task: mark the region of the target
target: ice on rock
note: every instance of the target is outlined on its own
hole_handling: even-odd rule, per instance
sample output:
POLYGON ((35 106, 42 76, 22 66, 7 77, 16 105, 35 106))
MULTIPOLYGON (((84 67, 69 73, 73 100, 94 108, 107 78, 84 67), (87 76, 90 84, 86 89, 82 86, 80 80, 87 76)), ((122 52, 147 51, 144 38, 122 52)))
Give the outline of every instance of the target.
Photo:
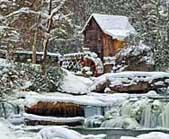
POLYGON ((85 120, 84 125, 85 127, 89 128, 93 128, 100 127, 102 123, 104 120, 104 116, 99 115, 95 115, 95 116, 90 117, 85 120))
POLYGON ((110 119, 120 116, 119 110, 120 111, 118 107, 114 108, 110 109, 112 110, 106 112, 105 115, 105 119, 110 119))
POLYGON ((101 126, 101 127, 108 128, 118 128, 131 129, 135 129, 140 128, 140 126, 137 121, 133 118, 118 117, 116 118, 104 121, 101 126))

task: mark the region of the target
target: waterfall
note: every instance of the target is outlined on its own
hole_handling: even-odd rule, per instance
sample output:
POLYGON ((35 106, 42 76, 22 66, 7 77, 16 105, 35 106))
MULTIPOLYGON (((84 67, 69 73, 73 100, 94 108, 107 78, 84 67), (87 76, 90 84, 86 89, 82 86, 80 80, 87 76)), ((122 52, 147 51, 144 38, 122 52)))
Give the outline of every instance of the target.
POLYGON ((142 127, 148 128, 152 128, 161 127, 162 125, 161 123, 162 119, 161 112, 162 114, 162 108, 163 104, 158 100, 154 100, 156 101, 153 101, 153 103, 149 103, 145 108, 143 112, 142 118, 141 120, 141 124, 144 126, 142 127))
POLYGON ((132 106, 131 102, 127 101, 125 102, 124 102, 121 108, 121 114, 123 117, 127 117, 130 116, 131 112, 132 106))
MULTIPOLYGON (((121 106, 122 107, 112 107, 111 110, 107 111, 104 116, 100 119, 98 120, 95 116, 94 119, 90 119, 88 120, 93 122, 91 123, 100 123, 97 125, 101 125, 101 127, 121 128, 127 128, 131 129, 140 128, 169 128, 169 102, 165 102, 168 101, 164 96, 164 98, 161 96, 156 96, 158 97, 150 98, 140 98, 136 101, 132 100, 134 99, 125 100, 121 106)), ((100 113, 96 112, 101 110, 97 109, 97 111, 94 111, 95 113, 100 114, 100 113)))
POLYGON ((161 126, 165 128, 169 128, 169 103, 167 103, 164 108, 164 110, 161 114, 161 118, 162 120, 161 126))
POLYGON ((145 110, 143 112, 141 121, 143 126, 143 127, 148 128, 151 126, 151 107, 149 104, 146 108, 145 106, 145 110))

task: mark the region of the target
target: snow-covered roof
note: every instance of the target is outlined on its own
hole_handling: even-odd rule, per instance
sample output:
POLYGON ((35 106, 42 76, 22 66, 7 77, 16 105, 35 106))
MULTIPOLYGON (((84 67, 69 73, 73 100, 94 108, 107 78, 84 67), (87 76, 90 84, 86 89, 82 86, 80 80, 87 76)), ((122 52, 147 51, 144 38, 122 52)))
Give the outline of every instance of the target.
POLYGON ((92 18, 94 18, 98 25, 99 25, 103 32, 111 36, 112 36, 112 38, 116 39, 123 40, 128 36, 131 34, 136 34, 136 31, 130 23, 128 17, 124 16, 114 15, 96 14, 92 14, 86 23, 83 29, 82 30, 83 33, 84 31, 92 18))

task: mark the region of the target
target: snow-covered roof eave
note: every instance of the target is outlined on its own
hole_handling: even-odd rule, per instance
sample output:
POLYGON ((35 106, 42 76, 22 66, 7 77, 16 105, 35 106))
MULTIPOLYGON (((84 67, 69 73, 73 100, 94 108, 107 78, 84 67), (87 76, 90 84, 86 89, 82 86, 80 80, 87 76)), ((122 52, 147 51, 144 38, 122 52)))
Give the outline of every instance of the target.
POLYGON ((133 31, 127 30, 105 30, 104 33, 112 37, 112 39, 124 40, 125 38, 131 35, 137 35, 137 33, 134 29, 133 31))

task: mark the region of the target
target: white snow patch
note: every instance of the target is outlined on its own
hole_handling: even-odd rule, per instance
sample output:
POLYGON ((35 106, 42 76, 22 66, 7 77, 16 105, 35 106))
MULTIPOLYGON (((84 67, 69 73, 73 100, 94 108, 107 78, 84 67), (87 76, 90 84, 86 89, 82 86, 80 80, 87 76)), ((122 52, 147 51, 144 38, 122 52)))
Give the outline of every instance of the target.
POLYGON ((5 120, 0 119, 0 138, 3 139, 15 139, 15 135, 12 133, 11 132, 7 125, 7 122, 6 124, 5 120))
POLYGON ((11 65, 11 64, 8 60, 0 58, 0 67, 10 67, 11 65))
POLYGON ((31 114, 23 113, 23 116, 25 120, 40 121, 57 122, 55 123, 66 123, 79 122, 83 122, 84 121, 84 117, 71 117, 73 118, 69 117, 64 118, 60 117, 53 117, 45 116, 47 117, 43 116, 40 116, 31 114))
POLYGON ((85 94, 89 93, 89 88, 92 83, 93 82, 89 79, 84 77, 78 76, 75 75, 71 73, 66 70, 63 70, 67 73, 66 74, 64 77, 63 83, 61 85, 61 91, 66 93, 75 94, 85 94))
POLYGON ((48 127, 41 130, 38 134, 37 139, 105 139, 106 135, 82 135, 78 133, 75 131, 62 127, 58 126, 53 126, 55 127, 48 127))
POLYGON ((159 132, 151 132, 151 133, 140 135, 136 137, 126 137, 128 136, 124 137, 121 137, 121 139, 169 139, 169 134, 167 134, 159 132))
POLYGON ((72 130, 67 129, 63 127, 56 126, 54 127, 48 127, 41 130, 38 134, 37 139, 83 139, 83 136, 80 134, 72 130))

